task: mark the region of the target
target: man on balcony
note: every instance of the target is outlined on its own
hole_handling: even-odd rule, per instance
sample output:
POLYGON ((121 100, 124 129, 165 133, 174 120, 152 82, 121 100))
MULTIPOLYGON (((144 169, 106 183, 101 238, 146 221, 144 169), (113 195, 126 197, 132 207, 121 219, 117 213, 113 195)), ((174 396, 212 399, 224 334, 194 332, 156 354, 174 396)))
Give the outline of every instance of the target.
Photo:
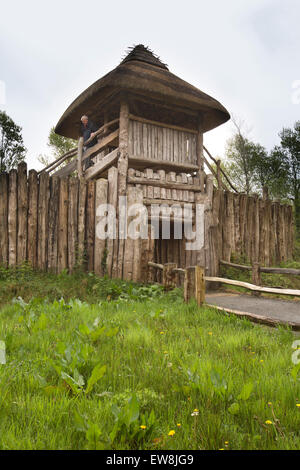
MULTIPOLYGON (((86 142, 90 137, 92 138, 94 137, 94 133, 96 132, 98 128, 97 127, 93 122, 89 120, 88 116, 84 115, 81 118, 80 134, 83 138, 84 142, 86 142)), ((88 144, 84 145, 84 150, 85 152, 87 148, 89 148, 93 146, 97 143, 97 139, 95 136, 95 138, 91 140, 88 144)), ((85 170, 91 166, 95 165, 94 164, 90 156, 85 161, 85 170)))

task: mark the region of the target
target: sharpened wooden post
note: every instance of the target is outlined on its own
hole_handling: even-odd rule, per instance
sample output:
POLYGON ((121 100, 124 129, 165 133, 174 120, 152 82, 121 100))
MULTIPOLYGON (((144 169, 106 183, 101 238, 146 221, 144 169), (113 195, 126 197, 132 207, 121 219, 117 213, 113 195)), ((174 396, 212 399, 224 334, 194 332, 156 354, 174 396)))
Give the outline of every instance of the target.
POLYGON ((201 306, 205 301, 205 285, 204 268, 200 266, 191 266, 186 268, 185 272, 184 287, 184 298, 185 302, 189 302, 193 297, 196 301, 198 306, 201 306))
POLYGON ((82 164, 83 146, 83 137, 80 137, 78 143, 78 148, 77 165, 78 177, 81 178, 82 178, 83 174, 82 164))
MULTIPOLYGON (((252 269, 252 282, 254 285, 261 286, 261 278, 260 267, 260 263, 256 262, 253 262, 252 269)), ((260 296, 260 292, 254 291, 252 291, 252 295, 256 296, 260 296)))
POLYGON ((167 263, 163 265, 163 285, 165 290, 169 290, 176 287, 177 283, 176 281, 177 275, 174 269, 178 267, 176 263, 167 263))

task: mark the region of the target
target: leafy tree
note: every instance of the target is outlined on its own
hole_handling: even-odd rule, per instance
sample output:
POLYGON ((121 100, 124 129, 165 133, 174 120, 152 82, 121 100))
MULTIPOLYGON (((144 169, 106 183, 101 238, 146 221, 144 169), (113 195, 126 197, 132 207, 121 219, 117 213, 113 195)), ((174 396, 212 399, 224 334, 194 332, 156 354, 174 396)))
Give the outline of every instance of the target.
POLYGON ((54 132, 54 127, 52 127, 48 138, 48 144, 47 144, 51 149, 56 159, 63 155, 70 150, 74 148, 77 144, 76 140, 69 138, 64 137, 59 135, 54 132))
POLYGON ((0 111, 0 172, 8 171, 15 167, 22 161, 25 159, 26 149, 23 142, 23 138, 21 132, 21 127, 15 124, 13 120, 7 115, 5 111, 0 111))
POLYGON ((281 160, 286 172, 285 187, 286 195, 292 199, 294 203, 295 215, 295 220, 297 233, 300 237, 300 121, 298 121, 294 124, 294 128, 283 128, 279 135, 281 139, 281 145, 274 148, 273 153, 277 154, 281 160))
MULTIPOLYGON (((59 135, 54 132, 54 127, 52 127, 49 134, 48 139, 47 145, 52 150, 52 156, 44 155, 39 155, 38 159, 42 164, 46 166, 52 161, 57 159, 64 154, 75 147, 76 147, 77 143, 74 139, 64 137, 59 135)), ((60 165, 63 166, 67 164, 69 160, 68 159, 60 165)))

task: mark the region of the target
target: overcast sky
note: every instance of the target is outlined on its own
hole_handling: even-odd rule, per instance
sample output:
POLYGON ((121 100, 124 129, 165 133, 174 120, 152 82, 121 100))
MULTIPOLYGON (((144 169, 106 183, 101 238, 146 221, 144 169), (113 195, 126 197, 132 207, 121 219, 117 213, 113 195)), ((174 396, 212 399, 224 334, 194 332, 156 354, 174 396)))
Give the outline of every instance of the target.
MULTIPOLYGON (((217 99, 234 115, 244 120, 250 130, 249 137, 270 149, 279 142, 278 133, 284 126, 291 126, 300 116, 300 69, 299 65, 300 47, 300 0, 294 0, 162 0, 91 1, 65 0, 10 0, 0 1, 0 109, 4 109, 23 130, 24 141, 28 151, 27 158, 28 168, 42 168, 36 159, 40 153, 51 154, 46 144, 50 128, 54 125, 71 102, 92 83, 115 67, 124 56, 128 47, 140 43, 149 46, 169 67, 170 71, 217 99), (5 83, 5 97, 2 91, 5 83)), ((224 156, 226 139, 232 134, 233 124, 229 122, 205 134, 204 143, 214 155, 224 156)))

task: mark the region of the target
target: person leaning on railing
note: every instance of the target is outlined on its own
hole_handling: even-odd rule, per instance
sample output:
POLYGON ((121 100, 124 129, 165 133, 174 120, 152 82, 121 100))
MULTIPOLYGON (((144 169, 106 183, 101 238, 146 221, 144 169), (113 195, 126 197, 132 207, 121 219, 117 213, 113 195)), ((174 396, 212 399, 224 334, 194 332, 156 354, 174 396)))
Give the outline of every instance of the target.
MULTIPOLYGON (((84 142, 88 140, 89 138, 94 136, 94 134, 98 129, 96 125, 85 115, 81 116, 80 134, 83 138, 84 142)), ((97 144, 97 139, 96 137, 86 145, 84 145, 84 149, 82 150, 86 151, 86 149, 91 147, 97 144)), ((88 157, 85 161, 85 170, 90 167, 94 165, 94 163, 91 158, 92 157, 88 157)))

